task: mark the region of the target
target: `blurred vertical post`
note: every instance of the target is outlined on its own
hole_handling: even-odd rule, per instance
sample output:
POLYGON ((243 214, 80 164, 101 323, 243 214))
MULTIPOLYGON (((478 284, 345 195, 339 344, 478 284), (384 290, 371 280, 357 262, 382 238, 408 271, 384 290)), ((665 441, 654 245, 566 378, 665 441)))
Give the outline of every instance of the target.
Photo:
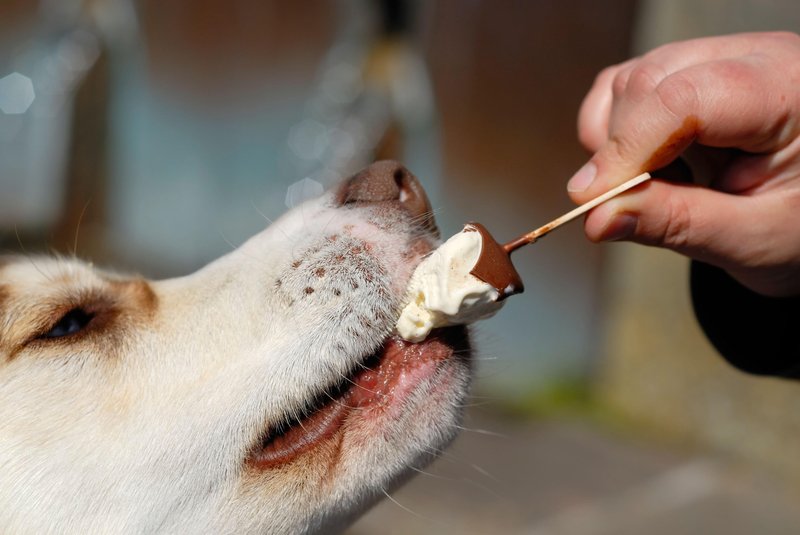
MULTIPOLYGON (((89 8, 92 2, 66 1, 18 1, 0 3, 0 232, 0 243, 10 248, 72 250, 73 237, 66 244, 63 238, 75 230, 70 213, 68 174, 78 174, 86 184, 85 189, 93 187, 89 182, 101 180, 102 173, 87 173, 88 165, 67 172, 75 155, 69 145, 76 139, 73 119, 84 112, 75 109, 75 94, 98 57, 100 44, 89 8)), ((102 168, 105 130, 89 141, 93 145, 91 151, 85 151, 84 162, 97 160, 96 170, 102 168)), ((100 102, 93 102, 91 113, 97 113, 102 106, 102 95, 94 94, 100 102)), ((101 113, 93 119, 94 124, 103 123, 105 115, 101 113)))
MULTIPOLYGON (((404 83, 394 73, 397 69, 392 65, 401 60, 402 56, 408 53, 407 49, 410 45, 407 41, 408 23, 408 0, 377 0, 380 17, 380 27, 365 70, 366 85, 376 86, 389 93, 393 84, 404 83)), ((401 159, 403 152, 403 133, 399 118, 394 112, 385 127, 385 131, 374 147, 374 156, 376 160, 389 159, 401 159)))

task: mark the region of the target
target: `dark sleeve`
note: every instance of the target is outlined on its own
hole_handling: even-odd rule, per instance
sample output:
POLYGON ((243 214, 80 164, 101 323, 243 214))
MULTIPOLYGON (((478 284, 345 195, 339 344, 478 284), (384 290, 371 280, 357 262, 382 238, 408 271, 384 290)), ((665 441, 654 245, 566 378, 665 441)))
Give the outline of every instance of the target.
POLYGON ((694 310, 698 321, 710 341, 729 363, 746 372, 762 375, 771 375, 792 378, 800 378, 800 297, 772 298, 760 295, 742 286, 723 270, 700 262, 691 262, 691 291, 694 310))

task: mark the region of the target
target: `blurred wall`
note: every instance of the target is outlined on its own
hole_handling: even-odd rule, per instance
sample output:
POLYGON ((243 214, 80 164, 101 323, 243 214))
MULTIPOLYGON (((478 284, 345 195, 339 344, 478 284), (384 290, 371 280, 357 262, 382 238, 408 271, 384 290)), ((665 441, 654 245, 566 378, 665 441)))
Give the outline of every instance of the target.
MULTIPOLYGON (((660 434, 732 453, 800 480, 800 459, 795 451, 800 439, 800 385, 795 381, 754 377, 740 373, 727 365, 708 343, 694 320, 688 289, 688 261, 672 253, 628 244, 611 245, 604 304, 600 312, 605 319, 604 367, 599 390, 603 399, 616 409, 660 434)), ((636 31, 636 49, 641 52, 673 40, 733 32, 780 29, 797 31, 800 27, 800 4, 790 0, 705 0, 701 2, 686 0, 660 1, 644 1, 636 31)))
POLYGON ((113 93, 109 109, 111 131, 108 205, 111 216, 106 225, 106 238, 115 261, 160 278, 188 273, 237 246, 284 212, 287 186, 304 177, 291 164, 296 159, 286 144, 291 129, 303 120, 317 84, 321 66, 342 22, 335 2, 322 1, 303 6, 294 2, 239 0, 233 2, 214 0, 161 2, 142 0, 136 2, 129 40, 110 42, 113 93))
MULTIPOLYGON (((498 240, 508 240, 543 224, 574 207, 566 195, 566 181, 588 158, 576 139, 577 110, 598 71, 606 65, 623 60, 628 54, 635 4, 634 0, 553 2, 548 0, 457 1, 442 0, 425 4, 427 17, 421 27, 437 99, 441 126, 444 194, 438 217, 450 233, 468 219, 483 222, 498 240)), ((597 354, 599 295, 604 247, 592 245, 584 238, 580 223, 575 222, 534 245, 516 252, 513 258, 526 286, 525 294, 511 299, 497 317, 474 326, 482 358, 479 368, 480 383, 508 395, 522 395, 548 381, 585 377, 593 368, 597 354)))

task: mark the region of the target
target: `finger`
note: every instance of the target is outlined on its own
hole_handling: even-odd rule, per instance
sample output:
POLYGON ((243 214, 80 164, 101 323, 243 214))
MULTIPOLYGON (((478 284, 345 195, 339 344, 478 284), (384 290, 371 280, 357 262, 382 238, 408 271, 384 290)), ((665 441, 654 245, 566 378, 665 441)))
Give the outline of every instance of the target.
POLYGON ((643 244, 668 248, 690 257, 728 269, 738 268, 770 256, 774 235, 769 226, 770 217, 775 221, 775 206, 773 200, 754 197, 743 197, 696 186, 670 183, 659 180, 652 180, 629 193, 613 199, 590 212, 585 222, 586 235, 593 241, 628 240, 643 244))
POLYGON ((764 155, 757 155, 742 153, 737 154, 728 164, 712 185, 716 189, 734 193, 751 194, 780 186, 784 179, 800 177, 800 136, 785 147, 776 152, 764 155))
POLYGON ((672 43, 657 48, 644 55, 607 68, 599 73, 581 105, 578 120, 578 137, 583 146, 594 153, 608 138, 608 125, 613 100, 639 88, 653 87, 670 74, 699 63, 735 57, 752 53, 760 46, 763 53, 764 43, 770 34, 775 36, 774 41, 780 40, 783 34, 746 33, 732 36, 702 38, 672 43), (631 77, 635 83, 629 88, 631 77))
POLYGON ((704 37, 673 42, 660 46, 649 51, 642 56, 643 61, 661 64, 668 73, 672 73, 695 64, 724 59, 739 57, 781 46, 780 41, 789 35, 784 32, 746 32, 731 35, 704 37))
POLYGON ((593 156, 588 169, 584 168, 568 185, 571 196, 577 203, 583 203, 635 175, 662 167, 671 162, 694 141, 717 147, 737 147, 754 153, 778 149, 796 135, 792 128, 787 128, 787 119, 796 103, 785 96, 794 94, 770 65, 763 65, 763 59, 750 59, 722 60, 690 67, 665 77, 650 90, 627 94, 616 104, 610 120, 609 138, 593 156))
MULTIPOLYGON (((669 43, 649 51, 640 57, 622 64, 624 68, 619 69, 613 82, 617 95, 626 91, 627 84, 631 77, 636 77, 636 72, 641 69, 646 71, 661 70, 664 77, 681 70, 698 64, 727 59, 733 59, 754 54, 768 54, 778 57, 784 56, 788 41, 798 41, 797 35, 785 32, 753 32, 725 36, 707 37, 669 43)), ((656 77, 655 82, 661 81, 656 77)))
POLYGON ((618 73, 637 61, 637 59, 632 59, 627 62, 607 68, 600 72, 596 78, 592 87, 584 99, 579 110, 578 119, 578 137, 581 144, 591 152, 595 152, 607 141, 609 117, 612 103, 612 84, 618 73))

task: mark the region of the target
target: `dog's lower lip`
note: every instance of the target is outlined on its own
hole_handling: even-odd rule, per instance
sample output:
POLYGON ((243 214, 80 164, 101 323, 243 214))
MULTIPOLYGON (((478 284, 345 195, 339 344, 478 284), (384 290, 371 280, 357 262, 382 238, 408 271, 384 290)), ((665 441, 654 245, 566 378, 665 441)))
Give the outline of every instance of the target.
MULTIPOLYGON (((303 453, 312 449, 323 441, 336 435, 354 412, 356 417, 363 417, 365 411, 381 412, 394 405, 394 401, 401 399, 414 389, 424 377, 432 375, 442 363, 453 355, 452 335, 449 329, 433 333, 424 343, 413 344, 396 337, 389 338, 375 355, 366 362, 374 361, 374 365, 361 370, 348 380, 348 387, 318 409, 279 435, 266 437, 251 455, 250 460, 259 469, 274 468, 288 463, 303 453)), ((458 337, 465 338, 463 330, 456 329, 458 337)))

